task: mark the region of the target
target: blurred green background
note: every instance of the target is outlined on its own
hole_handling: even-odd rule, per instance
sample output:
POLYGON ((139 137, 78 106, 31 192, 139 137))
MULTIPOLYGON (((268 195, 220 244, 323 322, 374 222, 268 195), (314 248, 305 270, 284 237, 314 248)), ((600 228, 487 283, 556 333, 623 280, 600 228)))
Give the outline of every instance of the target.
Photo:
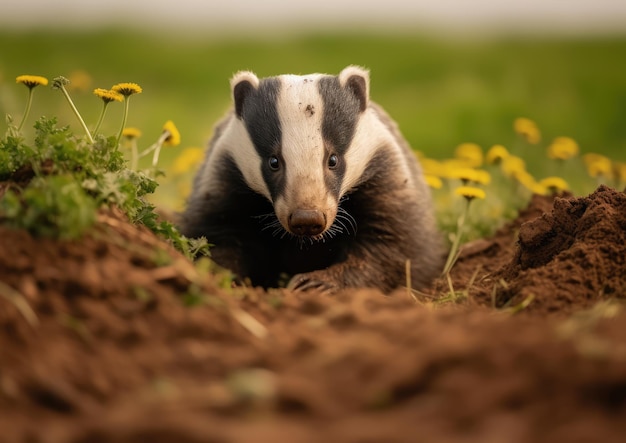
MULTIPOLYGON (((211 34, 182 34, 100 28, 93 30, 0 30, 0 113, 20 119, 26 102, 27 88, 15 84, 15 77, 22 74, 44 75, 50 79, 62 75, 72 80, 70 93, 89 126, 94 125, 103 104, 92 92, 97 87, 108 88, 119 82, 136 82, 143 88, 143 93, 131 98, 128 125, 142 129, 141 147, 146 147, 157 139, 166 120, 173 120, 183 136, 181 146, 163 151, 161 165, 168 173, 154 198, 165 206, 180 207, 182 190, 191 178, 174 178, 170 172, 173 161, 184 147, 203 147, 211 135, 213 124, 228 109, 230 100, 229 79, 237 70, 252 70, 260 76, 317 72, 337 73, 348 64, 358 64, 371 69, 371 97, 388 110, 414 148, 433 158, 449 158, 459 143, 476 142, 486 150, 494 144, 512 145, 518 142, 512 128, 513 119, 522 116, 536 121, 545 142, 522 153, 532 171, 545 163, 545 146, 556 136, 568 135, 578 141, 582 152, 599 152, 621 161, 626 161, 626 36, 495 36, 487 37, 447 36, 413 32, 357 31, 304 32, 261 37, 211 34)), ((48 87, 37 89, 28 127, 39 115, 57 115, 61 125, 70 124, 77 135, 81 129, 60 93, 48 87)), ((101 132, 115 135, 121 122, 122 104, 111 103, 101 132)), ((5 133, 6 123, 1 121, 0 132, 5 133)))

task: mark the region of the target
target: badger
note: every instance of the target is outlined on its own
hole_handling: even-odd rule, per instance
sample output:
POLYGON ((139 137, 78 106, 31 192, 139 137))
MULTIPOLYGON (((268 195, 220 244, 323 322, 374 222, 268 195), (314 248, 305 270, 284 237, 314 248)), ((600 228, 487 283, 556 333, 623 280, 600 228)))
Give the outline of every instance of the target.
POLYGON ((442 246, 436 226, 430 192, 417 159, 396 125, 382 108, 371 100, 369 70, 349 65, 336 76, 322 74, 277 76, 260 79, 250 71, 237 72, 231 80, 233 107, 216 126, 203 162, 193 182, 192 191, 180 219, 180 231, 188 237, 206 237, 211 246, 211 260, 235 273, 241 281, 266 288, 288 281, 287 287, 299 291, 315 290, 333 292, 343 288, 374 287, 387 293, 406 283, 408 273, 413 288, 425 287, 442 270, 442 246))

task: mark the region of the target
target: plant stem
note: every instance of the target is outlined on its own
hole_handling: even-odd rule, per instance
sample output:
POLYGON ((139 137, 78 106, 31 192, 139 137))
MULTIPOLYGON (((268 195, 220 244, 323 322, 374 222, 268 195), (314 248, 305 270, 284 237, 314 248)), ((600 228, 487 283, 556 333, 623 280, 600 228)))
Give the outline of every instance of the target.
POLYGON ((63 84, 59 84, 59 89, 61 90, 69 104, 72 110, 78 119, 90 143, 94 143, 93 138, 82 117, 79 112, 75 106, 63 84))
POLYGON ((166 139, 171 135, 168 131, 164 131, 162 135, 159 138, 156 144, 156 147, 153 155, 152 166, 154 169, 157 166, 161 148, 166 139))
POLYGON ((131 162, 130 169, 134 171, 138 170, 137 169, 138 163, 138 150, 137 143, 135 139, 134 138, 131 142, 131 162))
POLYGON ((141 158, 147 155, 155 150, 157 146, 158 142, 158 141, 156 142, 138 154, 138 157, 141 158))
POLYGON ((17 131, 20 132, 30 112, 31 107, 32 103, 33 91, 34 87, 30 87, 27 101, 27 105, 21 121, 18 127, 17 131))
POLYGON ((128 114, 129 106, 129 96, 126 96, 124 100, 124 110, 122 124, 117 137, 117 143, 115 144, 119 145, 122 135, 124 129, 126 124, 128 114))
POLYGON ((17 310, 21 313, 30 326, 34 327, 38 326, 39 322, 37 315, 28 304, 25 298, 21 293, 5 283, 0 281, 0 296, 5 298, 14 305, 17 310))
POLYGON ((93 131, 94 136, 96 135, 101 125, 105 115, 108 103, 107 101, 103 102, 103 107, 97 123, 93 131))
POLYGON ((442 275, 447 275, 450 271, 455 263, 458 257, 459 247, 463 231, 464 224, 469 208, 471 200, 466 198, 466 205, 464 210, 460 216, 457 223, 457 231, 452 245, 445 265, 443 270, 442 275))
POLYGON ((412 288, 411 267, 411 263, 409 259, 408 258, 405 262, 405 268, 406 284, 407 294, 416 301, 416 297, 413 295, 412 288))

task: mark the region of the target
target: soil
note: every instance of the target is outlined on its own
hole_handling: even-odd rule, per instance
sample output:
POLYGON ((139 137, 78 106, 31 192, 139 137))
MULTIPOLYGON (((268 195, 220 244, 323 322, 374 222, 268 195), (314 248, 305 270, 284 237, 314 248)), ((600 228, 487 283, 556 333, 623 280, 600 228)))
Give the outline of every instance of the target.
POLYGON ((330 442, 543 442, 624 441, 626 428, 626 312, 621 301, 626 297, 626 194, 602 186, 588 197, 534 197, 529 207, 492 237, 465 245, 449 281, 440 278, 426 293, 410 294, 405 288, 387 296, 373 290, 347 291, 334 296, 230 287, 223 273, 202 271, 145 229, 131 225, 115 210, 101 212, 96 227, 80 241, 59 241, 38 238, 0 226, 0 436, 2 442, 330 442))

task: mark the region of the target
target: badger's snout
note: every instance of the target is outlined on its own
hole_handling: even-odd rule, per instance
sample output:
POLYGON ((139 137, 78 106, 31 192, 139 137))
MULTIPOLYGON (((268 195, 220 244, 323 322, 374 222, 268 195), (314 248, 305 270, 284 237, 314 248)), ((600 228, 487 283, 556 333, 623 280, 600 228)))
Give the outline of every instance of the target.
POLYGON ((298 236, 316 236, 320 234, 324 231, 326 224, 326 219, 325 214, 318 210, 301 209, 297 209, 289 215, 288 223, 289 231, 298 236))

